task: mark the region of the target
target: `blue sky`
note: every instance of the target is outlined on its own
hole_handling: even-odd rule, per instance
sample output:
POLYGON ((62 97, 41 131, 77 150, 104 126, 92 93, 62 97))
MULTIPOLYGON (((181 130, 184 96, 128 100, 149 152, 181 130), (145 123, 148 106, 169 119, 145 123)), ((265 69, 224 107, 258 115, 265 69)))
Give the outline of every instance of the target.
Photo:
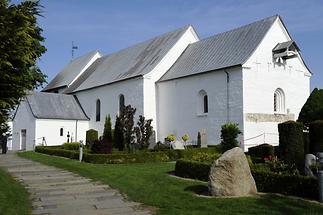
POLYGON ((43 18, 39 18, 39 23, 44 30, 43 34, 46 39, 44 44, 48 50, 40 59, 39 65, 43 72, 48 75, 50 81, 71 59, 71 42, 73 41, 79 48, 75 53, 76 57, 93 50, 99 50, 104 54, 108 54, 158 35, 188 24, 193 24, 201 39, 263 18, 277 14, 281 15, 290 33, 301 49, 305 61, 313 73, 311 84, 311 90, 315 87, 323 88, 323 70, 322 66, 323 56, 323 1, 319 0, 306 1, 302 0, 278 0, 264 1, 254 0, 234 1, 228 0, 224 1, 208 0, 109 0, 70 0, 66 1, 60 0, 41 0, 43 7, 43 18))

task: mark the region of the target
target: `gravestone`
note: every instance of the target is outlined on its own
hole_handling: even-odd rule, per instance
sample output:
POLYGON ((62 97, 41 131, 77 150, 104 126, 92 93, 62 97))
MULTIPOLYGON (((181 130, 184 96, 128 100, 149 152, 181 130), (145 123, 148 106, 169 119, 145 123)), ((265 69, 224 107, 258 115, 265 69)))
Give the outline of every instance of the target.
POLYGON ((149 144, 148 149, 153 149, 156 144, 156 137, 154 129, 152 133, 152 134, 149 139, 149 144))
POLYGON ((314 176, 312 170, 310 168, 311 165, 316 164, 316 156, 312 154, 306 154, 305 157, 305 174, 309 176, 314 176))
POLYGON ((201 129, 199 130, 200 138, 201 148, 206 148, 207 146, 207 138, 206 129, 201 129))

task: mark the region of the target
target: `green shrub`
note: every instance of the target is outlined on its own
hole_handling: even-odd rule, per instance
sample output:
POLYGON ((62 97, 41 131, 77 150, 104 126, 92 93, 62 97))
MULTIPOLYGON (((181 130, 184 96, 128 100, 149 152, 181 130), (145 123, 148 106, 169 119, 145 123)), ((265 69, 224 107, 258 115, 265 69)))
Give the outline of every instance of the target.
POLYGON ((182 177, 187 178, 197 179, 207 181, 208 179, 211 164, 209 163, 205 163, 194 161, 193 161, 182 159, 178 160, 177 161, 175 167, 175 175, 182 177))
POLYGON ((184 134, 182 137, 182 139, 184 142, 188 141, 190 137, 189 136, 188 134, 184 134))
POLYGON ((98 140, 98 131, 93 129, 89 129, 91 130, 86 131, 86 145, 90 146, 91 147, 93 145, 94 141, 98 140))
POLYGON ((111 120, 110 113, 109 115, 105 117, 105 121, 103 135, 103 139, 108 142, 112 142, 112 129, 111 120))
POLYGON ((234 123, 228 123, 221 126, 221 137, 222 141, 221 142, 222 150, 225 151, 233 148, 238 146, 239 144, 237 140, 236 139, 241 132, 238 126, 238 124, 234 123))
MULTIPOLYGON (((313 199, 318 199, 318 182, 316 178, 298 175, 294 175, 278 174, 270 172, 270 170, 267 165, 264 164, 260 165, 255 165, 255 167, 250 169, 254 178, 259 192, 279 193, 287 195, 291 195, 313 199)), ((187 160, 185 159, 181 159, 176 162, 175 169, 175 175, 182 177, 202 180, 203 181, 208 181, 209 177, 209 172, 211 167, 211 163, 205 163, 187 160)))
POLYGON ((112 152, 112 148, 113 146, 112 142, 105 139, 101 139, 103 140, 98 140, 94 141, 93 146, 92 144, 91 150, 93 153, 100 154, 110 154, 112 152))
POLYGON ((259 157, 263 159, 266 158, 274 157, 274 147, 272 145, 268 144, 262 144, 260 145, 248 148, 248 154, 253 157, 259 157))
POLYGON ((171 142, 175 141, 176 140, 176 136, 173 134, 169 134, 165 139, 166 141, 171 142))
POLYGON ((68 142, 64 143, 61 147, 62 149, 69 150, 77 150, 78 152, 80 145, 80 144, 81 143, 77 142, 66 143, 68 142))
POLYGON ((318 199, 318 183, 317 179, 311 177, 298 175, 290 175, 278 174, 266 171, 262 171, 252 170, 252 174, 254 178, 259 192, 282 193, 280 194, 290 195, 308 198, 313 199, 318 199))
POLYGON ((287 121, 278 125, 279 135, 279 145, 280 157, 283 161, 289 165, 291 165, 295 164, 300 171, 303 171, 304 163, 304 152, 303 129, 303 124, 298 122, 291 121, 287 121))
POLYGON ((214 161, 220 157, 220 154, 216 153, 199 152, 196 152, 196 153, 192 155, 190 159, 193 161, 208 163, 213 163, 213 161, 214 161))
POLYGON ((310 144, 309 149, 312 154, 316 154, 318 152, 323 152, 323 120, 318 120, 309 124, 309 134, 310 144))
POLYGON ((59 149, 55 148, 51 148, 44 146, 38 146, 35 148, 35 152, 51 155, 64 157, 72 159, 79 159, 79 152, 77 151, 71 150, 59 149))
POLYGON ((119 149, 119 151, 123 151, 125 147, 125 143, 124 132, 124 128, 122 119, 117 115, 116 118, 114 133, 114 147, 119 149))

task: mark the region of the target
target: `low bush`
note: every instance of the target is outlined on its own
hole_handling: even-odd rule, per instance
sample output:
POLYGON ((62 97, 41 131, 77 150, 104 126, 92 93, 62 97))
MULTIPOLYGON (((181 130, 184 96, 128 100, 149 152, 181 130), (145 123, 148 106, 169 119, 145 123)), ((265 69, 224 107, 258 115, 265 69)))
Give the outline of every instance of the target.
POLYGON ((35 152, 51 155, 64 157, 72 159, 79 159, 79 152, 77 151, 54 148, 50 148, 45 146, 38 146, 35 148, 35 152))
POLYGON ((100 154, 108 154, 112 153, 113 143, 110 141, 106 139, 101 139, 103 140, 98 140, 94 141, 93 146, 92 144, 91 150, 93 153, 100 154))
POLYGON ((266 158, 274 157, 274 147, 272 145, 268 144, 262 144, 257 146, 251 147, 248 150, 248 154, 252 157, 259 157, 263 159, 266 158))
POLYGON ((64 143, 61 147, 62 149, 67 150, 75 150, 79 151, 80 143, 78 142, 73 142, 67 143, 68 142, 64 143))
POLYGON ((207 181, 208 179, 209 174, 211 165, 210 163, 206 163, 188 160, 182 159, 178 160, 177 161, 175 167, 175 174, 178 176, 186 178, 190 178, 195 179, 207 181))
POLYGON ((229 150, 235 147, 239 146, 239 144, 237 140, 236 139, 241 132, 239 128, 238 124, 234 123, 228 123, 221 126, 221 140, 222 138, 221 144, 223 152, 227 150, 229 150))
POLYGON ((91 130, 86 131, 86 145, 90 146, 91 147, 94 142, 94 141, 98 140, 98 131, 93 129, 89 129, 91 130))
MULTIPOLYGON (((277 193, 302 197, 313 199, 318 199, 318 182, 316 178, 309 177, 307 176, 295 175, 279 174, 271 172, 269 166, 265 164, 255 165, 255 166, 251 168, 251 171, 256 183, 258 191, 261 192, 277 193)), ((175 171, 175 175, 182 177, 202 180, 203 181, 208 181, 211 164, 209 163, 198 162, 184 159, 181 159, 176 162, 175 171)))
POLYGON ((266 171, 252 170, 252 174, 254 178, 259 192, 282 193, 280 194, 290 195, 308 198, 313 199, 318 199, 319 192, 318 187, 318 182, 316 178, 306 176, 296 175, 286 175, 274 173, 266 171))

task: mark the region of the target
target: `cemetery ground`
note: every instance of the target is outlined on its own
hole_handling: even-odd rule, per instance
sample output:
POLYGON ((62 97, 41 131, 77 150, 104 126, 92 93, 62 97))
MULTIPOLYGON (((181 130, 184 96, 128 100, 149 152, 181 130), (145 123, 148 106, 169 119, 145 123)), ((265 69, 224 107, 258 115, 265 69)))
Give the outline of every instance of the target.
POLYGON ((30 214, 32 209, 31 205, 31 201, 27 192, 24 187, 13 179, 5 170, 0 168, 0 214, 7 215, 19 215, 30 214))
MULTIPOLYGON (((253 197, 235 198, 213 198, 197 196, 196 194, 207 190, 207 184, 204 182, 188 180, 172 177, 169 173, 174 170, 175 162, 130 164, 110 164, 106 165, 100 164, 81 163, 77 161, 64 158, 55 157, 31 152, 23 152, 18 155, 47 165, 64 169, 78 174, 84 177, 107 184, 119 190, 130 200, 143 203, 158 214, 231 214, 322 214, 323 207, 319 204, 306 201, 299 199, 267 194, 253 197)), ((24 201, 28 206, 28 199, 24 201)))

